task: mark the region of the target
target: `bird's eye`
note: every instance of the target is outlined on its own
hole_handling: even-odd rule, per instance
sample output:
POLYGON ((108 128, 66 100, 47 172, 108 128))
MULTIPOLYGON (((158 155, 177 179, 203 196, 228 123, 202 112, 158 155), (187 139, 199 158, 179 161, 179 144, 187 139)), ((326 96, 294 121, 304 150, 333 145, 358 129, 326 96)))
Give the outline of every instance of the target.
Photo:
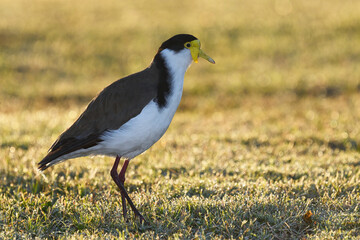
POLYGON ((187 43, 184 45, 188 48, 190 48, 191 44, 189 43, 187 43))

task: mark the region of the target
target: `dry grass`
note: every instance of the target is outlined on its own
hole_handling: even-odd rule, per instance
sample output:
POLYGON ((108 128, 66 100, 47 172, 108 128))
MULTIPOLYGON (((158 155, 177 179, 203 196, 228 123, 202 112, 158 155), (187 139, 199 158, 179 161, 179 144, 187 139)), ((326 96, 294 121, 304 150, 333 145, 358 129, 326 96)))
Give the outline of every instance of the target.
POLYGON ((0 238, 144 238, 229 238, 252 239, 352 239, 360 237, 360 169, 360 70, 359 66, 360 54, 360 1, 306 1, 296 2, 284 0, 250 1, 220 3, 216 1, 184 1, 180 3, 157 1, 95 1, 79 2, 48 0, 37 1, 3 0, 0 4, 0 170, 0 238), (121 215, 120 196, 109 175, 113 159, 101 157, 75 159, 51 168, 42 175, 36 169, 36 165, 58 134, 71 124, 93 96, 104 87, 118 78, 142 69, 148 65, 162 41, 175 34, 183 32, 192 33, 202 41, 203 49, 217 61, 215 66, 204 61, 193 65, 186 75, 184 96, 179 110, 168 132, 154 147, 130 163, 126 185, 135 203, 150 222, 148 226, 139 225, 137 221, 124 222, 121 215), (314 214, 309 218, 303 218, 309 209, 314 214))

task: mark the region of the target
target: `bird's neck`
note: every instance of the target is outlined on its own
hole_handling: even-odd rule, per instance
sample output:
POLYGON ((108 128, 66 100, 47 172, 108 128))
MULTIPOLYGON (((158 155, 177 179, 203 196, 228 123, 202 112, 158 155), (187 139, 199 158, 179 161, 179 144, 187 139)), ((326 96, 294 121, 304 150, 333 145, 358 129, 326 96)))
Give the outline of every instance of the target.
POLYGON ((182 94, 184 77, 186 71, 192 62, 192 59, 190 53, 184 50, 176 52, 171 50, 165 49, 156 55, 153 63, 159 71, 158 95, 155 100, 158 104, 159 108, 166 107, 169 101, 173 101, 180 102, 182 94))
POLYGON ((184 49, 179 51, 175 51, 167 49, 164 50, 160 52, 160 53, 163 58, 165 62, 170 74, 173 75, 178 75, 183 77, 189 66, 191 65, 192 61, 191 55, 189 50, 188 49, 184 49))

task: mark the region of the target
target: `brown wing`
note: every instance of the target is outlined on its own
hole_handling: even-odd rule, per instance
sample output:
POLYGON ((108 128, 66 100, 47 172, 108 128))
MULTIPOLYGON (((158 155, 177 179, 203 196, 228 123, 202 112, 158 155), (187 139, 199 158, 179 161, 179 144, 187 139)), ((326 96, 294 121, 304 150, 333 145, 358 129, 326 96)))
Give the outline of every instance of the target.
POLYGON ((102 92, 90 102, 86 109, 75 122, 72 126, 62 133, 49 150, 48 154, 39 164, 39 169, 44 170, 49 167, 49 163, 64 155, 80 149, 85 149, 94 146, 101 141, 100 136, 107 130, 113 130, 119 128, 130 119, 138 115, 147 104, 153 99, 157 97, 158 78, 158 70, 152 66, 142 71, 119 80, 106 87, 102 92))

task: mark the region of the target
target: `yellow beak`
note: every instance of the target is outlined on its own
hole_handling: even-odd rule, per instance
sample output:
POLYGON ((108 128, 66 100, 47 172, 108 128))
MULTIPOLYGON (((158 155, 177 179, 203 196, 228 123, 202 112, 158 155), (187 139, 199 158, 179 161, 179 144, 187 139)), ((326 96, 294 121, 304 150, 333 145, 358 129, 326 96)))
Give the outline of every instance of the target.
POLYGON ((198 57, 201 57, 205 59, 211 63, 215 64, 215 61, 209 56, 200 49, 200 47, 201 45, 199 40, 194 40, 190 42, 191 46, 189 48, 192 57, 195 63, 199 62, 198 61, 198 57))

